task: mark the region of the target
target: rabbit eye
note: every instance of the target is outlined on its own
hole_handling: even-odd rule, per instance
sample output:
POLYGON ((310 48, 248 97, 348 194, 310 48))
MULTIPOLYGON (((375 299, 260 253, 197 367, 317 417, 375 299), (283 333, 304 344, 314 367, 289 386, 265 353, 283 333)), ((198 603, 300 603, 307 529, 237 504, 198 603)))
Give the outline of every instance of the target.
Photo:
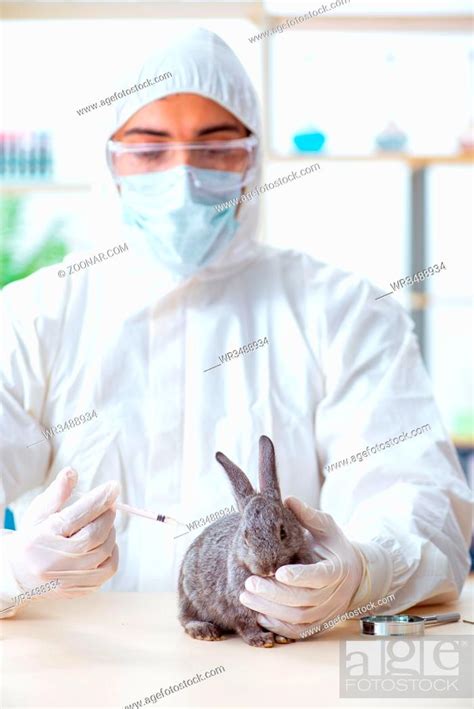
POLYGON ((280 539, 283 540, 287 538, 287 534, 282 524, 280 527, 280 539))

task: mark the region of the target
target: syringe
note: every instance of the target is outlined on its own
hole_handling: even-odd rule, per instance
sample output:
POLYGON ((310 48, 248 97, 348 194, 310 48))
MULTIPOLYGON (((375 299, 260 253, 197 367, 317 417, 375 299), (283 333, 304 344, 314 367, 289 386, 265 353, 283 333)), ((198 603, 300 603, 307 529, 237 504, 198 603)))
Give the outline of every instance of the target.
MULTIPOLYGON (((186 527, 185 525, 170 516, 153 512, 143 509, 134 507, 125 503, 115 502, 113 506, 117 509, 130 514, 139 516, 163 523, 177 526, 186 527)), ((83 497, 86 493, 75 491, 70 499, 72 503, 75 499, 83 497)))
POLYGON ((124 503, 116 502, 115 505, 116 509, 132 514, 154 520, 160 522, 169 524, 185 526, 173 518, 166 515, 161 514, 157 514, 143 509, 134 507, 124 503))

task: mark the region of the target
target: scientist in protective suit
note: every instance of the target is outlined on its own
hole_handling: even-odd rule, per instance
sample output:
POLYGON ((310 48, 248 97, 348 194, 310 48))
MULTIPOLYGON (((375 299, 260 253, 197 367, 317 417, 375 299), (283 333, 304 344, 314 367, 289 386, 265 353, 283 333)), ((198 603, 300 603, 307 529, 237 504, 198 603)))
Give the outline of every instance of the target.
MULTIPOLYGON (((1 535, 1 592, 4 608, 19 594, 56 578, 60 583, 52 593, 71 597, 98 589, 145 591, 174 589, 183 553, 201 529, 179 536, 174 528, 115 511, 115 499, 174 517, 190 525, 233 504, 230 487, 213 454, 221 449, 256 481, 258 437, 264 433, 274 440, 282 491, 299 520, 312 536, 322 562, 281 567, 274 578, 249 577, 240 601, 258 612, 261 626, 295 639, 311 625, 322 624, 347 611, 393 596, 382 608, 394 612, 420 602, 442 602, 456 599, 468 574, 471 509, 469 490, 437 412, 409 317, 393 300, 374 300, 379 293, 365 280, 291 250, 277 250, 256 241, 259 199, 235 200, 261 184, 261 133, 258 100, 248 76, 230 48, 215 34, 201 29, 182 36, 142 68, 138 82, 169 72, 173 75, 115 103, 115 120, 105 137, 106 157, 123 215, 125 253, 59 279, 57 264, 4 288, 2 302, 4 343, 2 354, 3 441, 0 504, 13 508, 18 529, 1 535), (95 417, 44 438, 42 431, 95 411, 95 417)), ((281 189, 281 198, 290 200, 298 182, 281 189)))

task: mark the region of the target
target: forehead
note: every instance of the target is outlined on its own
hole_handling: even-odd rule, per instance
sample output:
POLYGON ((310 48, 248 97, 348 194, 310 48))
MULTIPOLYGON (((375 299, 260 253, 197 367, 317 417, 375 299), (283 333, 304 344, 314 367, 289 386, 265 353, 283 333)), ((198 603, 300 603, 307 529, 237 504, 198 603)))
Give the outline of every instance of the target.
POLYGON ((144 129, 148 128, 152 131, 162 131, 174 138, 184 140, 199 136, 202 131, 221 127, 223 132, 230 132, 245 134, 246 130, 240 120, 225 108, 211 99, 193 93, 182 93, 171 95, 148 103, 135 112, 115 134, 123 136, 135 128, 144 129))
POLYGON ((281 517, 281 505, 273 500, 262 495, 256 495, 248 504, 245 509, 246 513, 254 515, 262 515, 265 510, 265 513, 271 513, 274 517, 277 513, 281 517))

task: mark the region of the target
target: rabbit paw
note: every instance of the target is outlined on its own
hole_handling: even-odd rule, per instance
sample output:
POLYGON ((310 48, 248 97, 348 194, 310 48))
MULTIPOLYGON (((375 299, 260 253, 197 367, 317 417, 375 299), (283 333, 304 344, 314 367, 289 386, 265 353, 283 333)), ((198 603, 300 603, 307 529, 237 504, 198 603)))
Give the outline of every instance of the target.
POLYGON ((284 637, 286 636, 278 635, 279 634, 275 635, 275 639, 276 643, 283 644, 287 644, 295 642, 293 639, 288 638, 284 637))
POLYGON ((257 647, 261 647, 270 648, 274 646, 274 634, 271 632, 258 631, 251 634, 244 635, 243 638, 249 645, 257 647))
POLYGON ((220 640, 223 638, 221 631, 217 626, 210 622, 195 621, 191 621, 185 624, 185 632, 195 639, 211 641, 220 640))

